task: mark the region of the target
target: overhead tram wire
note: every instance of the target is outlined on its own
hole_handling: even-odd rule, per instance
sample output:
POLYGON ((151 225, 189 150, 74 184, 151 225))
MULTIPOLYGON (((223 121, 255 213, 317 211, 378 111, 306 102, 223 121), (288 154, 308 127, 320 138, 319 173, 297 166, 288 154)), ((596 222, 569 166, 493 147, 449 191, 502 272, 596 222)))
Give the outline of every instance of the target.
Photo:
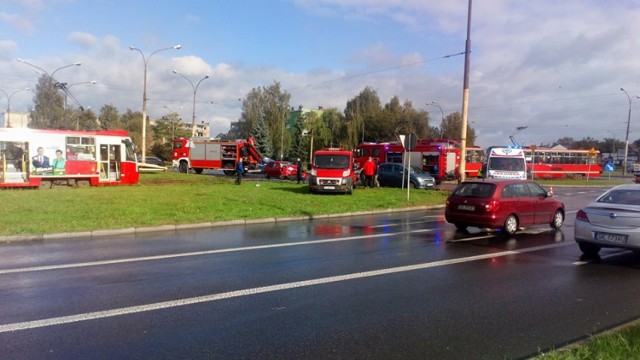
POLYGON ((287 91, 297 90, 311 87, 318 86, 330 83, 342 81, 365 76, 399 69, 404 68, 435 61, 458 56, 466 54, 464 51, 459 53, 451 54, 442 56, 435 58, 425 60, 383 69, 351 75, 339 78, 324 81, 316 83, 307 84, 302 86, 285 89, 287 91))

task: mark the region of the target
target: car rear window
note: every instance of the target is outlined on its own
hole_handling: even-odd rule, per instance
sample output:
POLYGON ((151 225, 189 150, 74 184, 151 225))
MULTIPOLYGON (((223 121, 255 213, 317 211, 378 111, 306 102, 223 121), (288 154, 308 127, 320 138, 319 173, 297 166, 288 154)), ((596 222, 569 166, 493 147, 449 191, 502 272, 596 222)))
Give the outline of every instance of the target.
POLYGON ((495 184, 485 183, 462 183, 455 189, 452 195, 462 197, 487 198, 492 197, 494 193, 496 188, 495 184))
POLYGON ((640 205, 640 191, 636 190, 612 190, 601 197, 596 201, 599 203, 625 204, 626 205, 640 205))

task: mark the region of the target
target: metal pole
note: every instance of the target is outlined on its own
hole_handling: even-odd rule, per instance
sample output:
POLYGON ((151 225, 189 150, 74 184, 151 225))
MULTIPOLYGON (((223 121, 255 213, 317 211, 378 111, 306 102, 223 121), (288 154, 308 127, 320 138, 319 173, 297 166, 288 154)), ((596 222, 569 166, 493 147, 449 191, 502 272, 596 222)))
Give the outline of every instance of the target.
POLYGON ((460 181, 464 181, 466 176, 465 170, 466 166, 466 140, 467 134, 468 112, 469 84, 469 77, 470 57, 471 47, 470 32, 472 8, 472 0, 468 0, 468 7, 467 36, 465 50, 464 82, 463 91, 462 114, 461 136, 460 143, 460 170, 460 181))
POLYGON ((129 46, 130 50, 139 52, 143 60, 144 68, 143 95, 142 123, 141 160, 144 164, 146 156, 146 126, 147 110, 146 112, 147 104, 146 106, 147 98, 147 68, 148 62, 152 56, 158 52, 173 49, 179 50, 182 47, 179 44, 172 47, 164 48, 156 50, 147 57, 145 57, 144 53, 139 49, 133 46, 129 46))
MULTIPOLYGON (((628 151, 629 143, 630 121, 631 115, 631 111, 632 99, 624 88, 620 88, 620 90, 624 92, 628 99, 629 104, 628 117, 626 129, 625 143, 624 158, 623 162, 622 175, 624 176, 627 172, 628 151)), ((635 96, 635 98, 640 98, 639 96, 635 96)))
POLYGON ((32 89, 28 88, 24 88, 24 89, 17 90, 9 94, 5 91, 2 89, 0 89, 1 92, 4 93, 7 98, 7 107, 6 112, 7 122, 5 122, 4 126, 6 127, 8 122, 10 122, 11 107, 10 106, 11 98, 17 93, 24 91, 29 91, 32 89))

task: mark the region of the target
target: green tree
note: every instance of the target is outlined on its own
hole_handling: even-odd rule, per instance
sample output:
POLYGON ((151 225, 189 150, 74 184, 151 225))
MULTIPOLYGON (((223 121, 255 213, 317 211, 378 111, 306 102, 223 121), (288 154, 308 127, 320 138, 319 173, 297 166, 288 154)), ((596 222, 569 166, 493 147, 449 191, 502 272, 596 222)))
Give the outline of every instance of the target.
POLYGON ((327 128, 329 129, 329 136, 328 147, 343 147, 343 144, 347 141, 346 130, 346 123, 343 115, 335 108, 330 108, 324 110, 322 114, 322 120, 327 128))
POLYGON ((153 135, 153 142, 151 145, 151 155, 158 157, 166 161, 167 160, 171 159, 172 147, 172 139, 178 137, 190 137, 192 132, 184 126, 184 123, 177 113, 174 112, 163 116, 154 123, 151 127, 153 135))
POLYGON ((359 143, 368 140, 372 140, 371 131, 373 123, 377 122, 377 119, 382 109, 380 104, 380 100, 375 90, 369 87, 365 87, 355 98, 349 100, 346 105, 344 112, 346 120, 348 123, 347 129, 348 139, 348 148, 354 148, 359 143))
POLYGON ((573 146, 574 149, 581 149, 588 150, 592 148, 598 149, 599 141, 595 139, 590 137, 587 137, 574 143, 573 146))
MULTIPOLYGON (((132 111, 131 109, 127 109, 126 111, 120 118, 122 129, 127 131, 133 143, 136 145, 137 151, 141 151, 142 141, 142 113, 138 111, 132 111)), ((152 137, 146 136, 146 149, 149 149, 152 141, 152 137)), ((150 128, 148 118, 146 126, 148 130, 150 128)))
POLYGON ((557 140, 549 147, 553 147, 557 145, 561 145, 567 148, 572 148, 575 141, 572 137, 564 137, 557 140))
POLYGON ((56 87, 56 81, 47 75, 42 75, 39 79, 36 85, 36 89, 34 97, 34 105, 33 109, 30 113, 31 118, 30 127, 35 128, 44 129, 48 128, 53 129, 57 129, 68 128, 64 122, 64 96, 59 93, 56 87))
POLYGON ((72 120, 76 123, 76 127, 80 130, 94 131, 99 129, 99 125, 98 123, 97 116, 92 109, 88 109, 82 110, 78 109, 72 114, 73 116, 72 120))
POLYGON ((307 159, 308 157, 309 139, 305 135, 306 130, 307 132, 306 125, 305 116, 299 116, 296 121, 294 130, 293 135, 290 152, 292 158, 296 158, 307 159))
POLYGON ((120 118, 120 114, 117 108, 114 105, 111 104, 107 105, 103 105, 100 110, 100 114, 98 119, 100 124, 100 128, 103 130, 122 129, 121 121, 120 118))
POLYGON ((253 137, 255 146, 258 152, 263 156, 270 156, 272 152, 270 144, 270 137, 269 132, 265 125, 264 118, 260 117, 256 119, 250 132, 250 136, 253 137))
MULTIPOLYGON (((455 112, 448 115, 443 119, 440 127, 441 133, 441 138, 450 139, 460 141, 461 139, 462 117, 461 113, 455 112)), ((475 130, 467 124, 467 134, 466 145, 469 146, 474 145, 476 136, 475 135, 475 130)))
POLYGON ((237 131, 241 138, 247 138, 256 121, 261 117, 264 123, 270 137, 270 148, 273 149, 274 155, 284 155, 290 142, 290 137, 288 132, 285 128, 285 122, 289 115, 289 106, 290 94, 285 91, 283 92, 278 81, 273 84, 266 87, 255 88, 250 91, 243 101, 243 108, 239 122, 237 131))
POLYGON ((153 132, 153 138, 156 143, 164 144, 165 143, 171 143, 171 140, 177 137, 190 137, 191 133, 189 129, 187 129, 181 117, 175 112, 163 116, 154 123, 151 128, 153 132))

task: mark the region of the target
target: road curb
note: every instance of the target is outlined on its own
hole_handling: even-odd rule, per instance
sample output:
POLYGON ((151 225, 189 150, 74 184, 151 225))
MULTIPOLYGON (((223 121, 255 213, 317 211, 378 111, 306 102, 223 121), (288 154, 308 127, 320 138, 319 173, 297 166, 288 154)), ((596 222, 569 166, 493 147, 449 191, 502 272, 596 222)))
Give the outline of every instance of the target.
POLYGON ((270 223, 279 223, 283 222, 320 220, 331 219, 341 217, 349 217, 364 216, 376 214, 408 212, 414 211, 439 209, 444 207, 444 205, 435 205, 431 206, 421 206, 405 208, 383 209, 367 211, 362 211, 334 214, 325 214, 276 218, 268 218, 224 221, 218 222, 210 222, 187 224, 163 225, 144 227, 138 227, 115 229, 56 233, 12 235, 0 236, 0 242, 5 243, 42 241, 61 240, 68 240, 84 238, 97 238, 109 236, 116 236, 136 234, 145 234, 157 232, 175 232, 183 230, 211 229, 225 226, 250 225, 270 223))

